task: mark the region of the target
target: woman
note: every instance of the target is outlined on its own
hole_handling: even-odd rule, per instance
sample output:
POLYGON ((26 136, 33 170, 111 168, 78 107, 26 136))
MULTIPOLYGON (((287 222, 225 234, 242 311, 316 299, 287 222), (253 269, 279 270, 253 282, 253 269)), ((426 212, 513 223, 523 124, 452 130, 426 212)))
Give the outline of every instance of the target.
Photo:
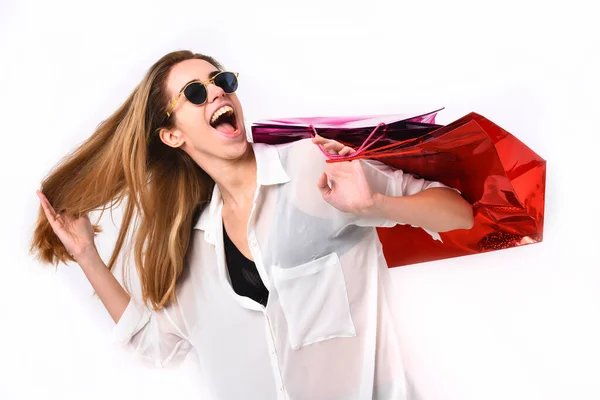
POLYGON ((46 178, 38 195, 42 206, 32 245, 44 262, 76 260, 116 323, 114 337, 146 360, 158 366, 178 365, 192 348, 198 353, 203 384, 214 399, 406 399, 404 375, 392 311, 393 301, 389 274, 375 228, 403 223, 438 232, 471 227, 473 219, 470 205, 456 192, 439 183, 425 181, 371 160, 326 164, 319 144, 332 153, 346 154, 353 150, 319 137, 283 145, 252 144, 247 141, 241 105, 236 95, 237 74, 225 72, 217 60, 183 50, 165 55, 151 69, 124 104, 46 178), (122 226, 108 268, 100 258, 94 244, 95 231, 86 213, 109 204, 114 205, 127 198, 122 226), (142 287, 142 302, 130 296, 110 272, 121 250, 134 215, 137 221, 133 233, 135 263, 142 287))

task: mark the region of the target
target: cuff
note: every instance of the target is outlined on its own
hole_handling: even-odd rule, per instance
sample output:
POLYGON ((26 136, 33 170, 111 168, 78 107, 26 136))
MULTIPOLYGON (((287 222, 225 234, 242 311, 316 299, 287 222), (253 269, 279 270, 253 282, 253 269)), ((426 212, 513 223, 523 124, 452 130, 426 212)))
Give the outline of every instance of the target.
POLYGON ((132 295, 128 304, 120 319, 113 328, 111 334, 112 342, 124 344, 128 342, 134 334, 138 332, 147 322, 150 318, 150 311, 143 307, 132 295))
POLYGON ((443 188, 447 188, 455 191, 459 194, 462 195, 462 192, 459 190, 455 188, 451 187, 439 182, 435 182, 435 181, 430 183, 422 190, 425 190, 431 188, 438 187, 443 188))

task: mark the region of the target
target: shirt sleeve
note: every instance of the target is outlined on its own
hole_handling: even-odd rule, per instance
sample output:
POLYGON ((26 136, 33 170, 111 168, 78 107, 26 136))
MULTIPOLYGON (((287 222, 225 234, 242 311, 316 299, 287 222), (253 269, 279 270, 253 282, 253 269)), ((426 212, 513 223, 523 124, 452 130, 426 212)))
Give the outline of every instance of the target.
POLYGON ((158 368, 173 368, 179 366, 192 348, 179 306, 175 304, 171 304, 158 311, 151 310, 145 306, 135 297, 131 296, 130 300, 123 314, 112 330, 112 343, 116 346, 130 352, 146 365, 158 368))
MULTIPOLYGON (((370 160, 360 159, 364 172, 372 191, 384 194, 388 196, 409 196, 434 187, 448 188, 460 193, 457 189, 452 188, 439 182, 426 180, 408 173, 406 173, 399 169, 395 169, 377 160, 370 160)), ((392 227, 400 223, 395 221, 383 218, 373 217, 361 217, 354 223, 359 226, 384 227, 392 227)), ((438 233, 422 228, 431 236, 436 240, 442 240, 438 233)))

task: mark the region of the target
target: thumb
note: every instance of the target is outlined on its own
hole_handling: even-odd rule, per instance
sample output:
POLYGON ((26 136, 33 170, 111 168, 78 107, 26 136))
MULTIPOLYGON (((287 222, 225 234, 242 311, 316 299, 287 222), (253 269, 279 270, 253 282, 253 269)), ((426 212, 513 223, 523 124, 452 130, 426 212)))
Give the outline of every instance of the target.
POLYGON ((317 182, 317 186, 319 189, 323 197, 325 198, 329 196, 332 190, 329 186, 329 185, 327 181, 327 177, 326 173, 323 172, 319 178, 317 182))

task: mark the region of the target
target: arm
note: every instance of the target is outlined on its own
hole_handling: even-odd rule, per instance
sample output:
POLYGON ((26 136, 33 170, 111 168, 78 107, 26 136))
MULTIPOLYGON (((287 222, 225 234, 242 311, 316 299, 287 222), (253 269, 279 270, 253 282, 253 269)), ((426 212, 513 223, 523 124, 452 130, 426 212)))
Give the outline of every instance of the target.
POLYGON ((402 224, 408 224, 421 227, 434 232, 444 232, 456 229, 470 229, 473 225, 474 219, 471 205, 467 202, 456 192, 450 189, 438 187, 428 189, 410 196, 389 196, 379 193, 374 193, 372 207, 365 212, 364 216, 382 218, 402 224))
POLYGON ((178 305, 169 305, 159 311, 150 310, 128 294, 114 276, 108 269, 96 251, 89 251, 91 253, 76 257, 78 262, 93 287, 116 324, 113 329, 112 334, 113 342, 123 347, 149 365, 160 368, 177 366, 182 362, 191 348, 191 344, 187 337, 185 325, 178 305))
POLYGON ((61 215, 52 206, 42 191, 36 190, 42 208, 49 224, 70 255, 77 261, 114 321, 118 322, 128 304, 130 297, 103 262, 99 255, 94 241, 95 233, 87 213, 76 218, 66 213, 61 215))
POLYGON ((181 312, 177 304, 171 304, 158 311, 151 311, 128 294, 106 266, 99 255, 94 242, 94 231, 87 213, 76 218, 67 214, 61 215, 56 212, 42 192, 37 191, 42 207, 50 225, 69 253, 78 263, 116 324, 113 331, 113 340, 142 357, 143 361, 157 367, 176 366, 185 358, 191 346, 181 312))
POLYGON ((118 323, 126 308, 130 301, 130 297, 118 281, 104 263, 95 248, 87 251, 83 254, 76 257, 77 261, 81 267, 85 275, 94 289, 115 323, 118 323))
POLYGON ((325 200, 339 210, 357 216, 356 224, 362 226, 393 226, 398 223, 421 227, 435 238, 440 238, 435 232, 443 232, 459 229, 470 229, 473 224, 472 206, 461 197, 458 191, 440 183, 419 178, 374 160, 355 160, 350 162, 332 163, 327 165, 317 184, 325 200))

